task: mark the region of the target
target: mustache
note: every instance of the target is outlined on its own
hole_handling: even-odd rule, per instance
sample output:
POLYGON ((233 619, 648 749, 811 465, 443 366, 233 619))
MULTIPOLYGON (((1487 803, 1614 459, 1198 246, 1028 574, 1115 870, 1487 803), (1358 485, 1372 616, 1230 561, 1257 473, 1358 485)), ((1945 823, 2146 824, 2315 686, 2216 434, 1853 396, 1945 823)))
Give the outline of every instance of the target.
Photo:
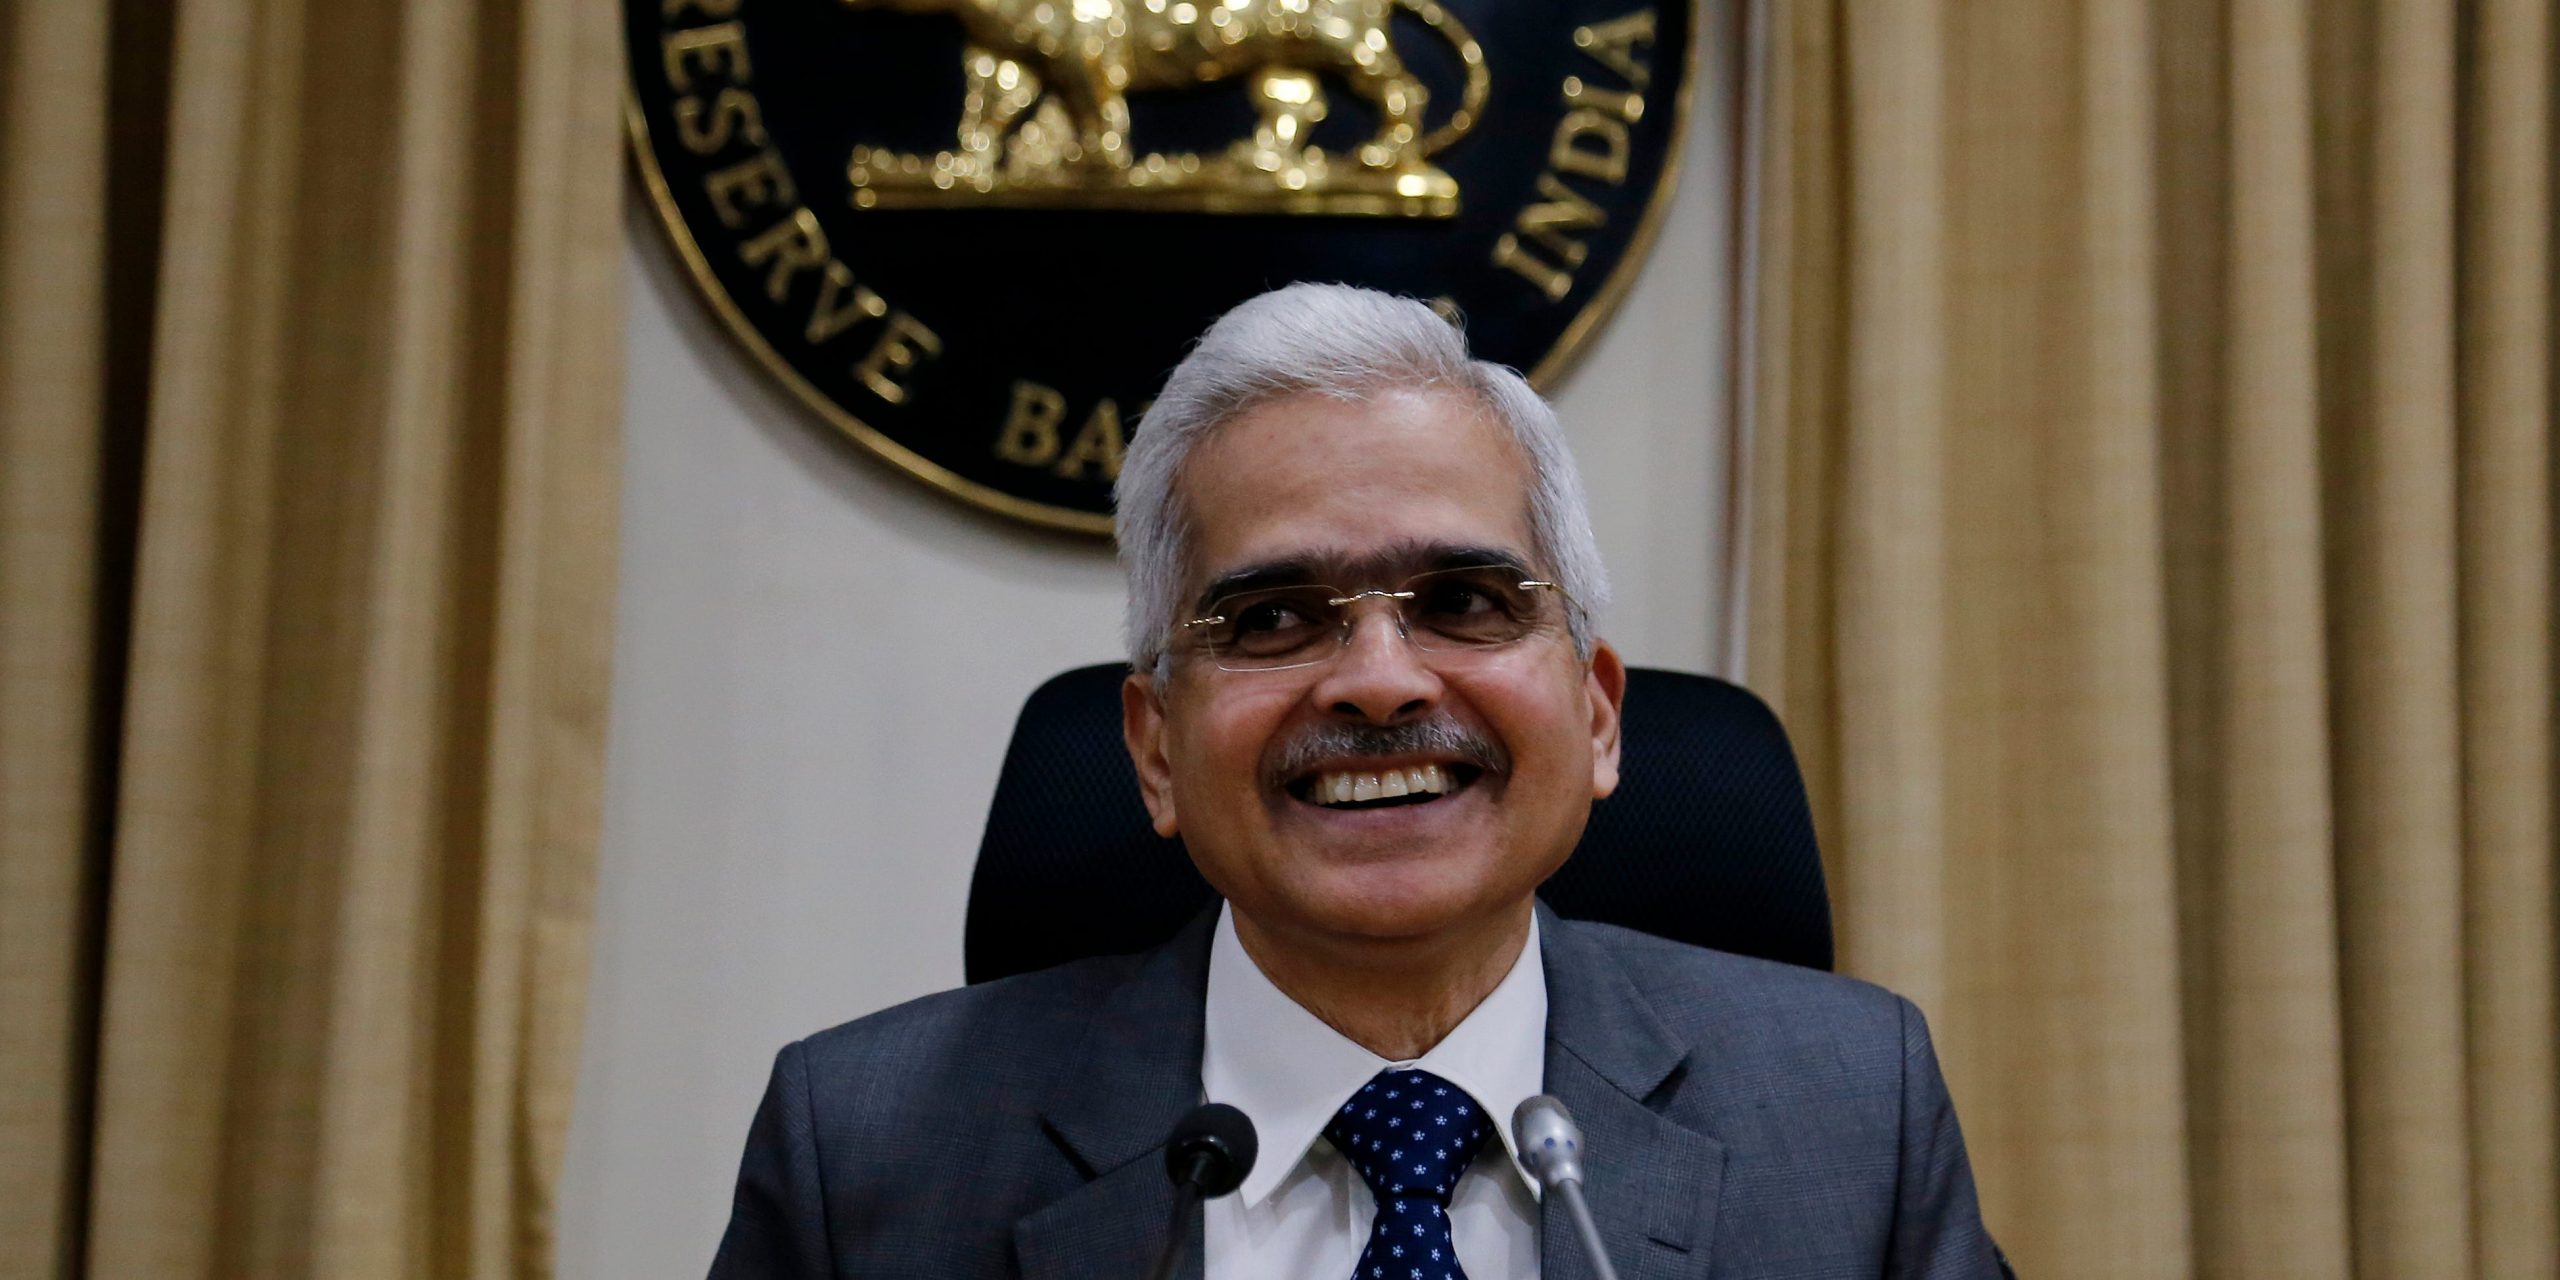
POLYGON ((1328 723, 1309 727, 1272 750, 1266 780, 1275 787, 1319 764, 1423 754, 1446 756, 1495 774, 1508 768, 1508 755, 1498 743, 1446 716, 1394 725, 1328 723))

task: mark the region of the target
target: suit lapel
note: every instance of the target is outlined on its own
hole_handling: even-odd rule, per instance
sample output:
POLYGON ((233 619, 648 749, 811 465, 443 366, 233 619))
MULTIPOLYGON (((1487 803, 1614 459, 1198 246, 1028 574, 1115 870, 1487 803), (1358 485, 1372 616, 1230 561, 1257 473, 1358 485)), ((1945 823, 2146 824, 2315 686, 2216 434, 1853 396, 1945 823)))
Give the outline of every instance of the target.
MULTIPOLYGON (((1548 986, 1549 1024, 1544 1084, 1570 1110, 1584 1132, 1587 1180, 1585 1194, 1610 1259, 1624 1280, 1660 1280, 1707 1275, 1725 1156, 1723 1144, 1662 1117, 1647 1102, 1679 1088, 1688 1050, 1667 1031, 1613 957, 1587 936, 1539 904, 1541 940, 1548 986)), ((1588 1280, 1594 1276, 1560 1196, 1542 1201, 1541 1263, 1545 1280, 1588 1280)))
MULTIPOLYGON (((1100 1007, 1042 1107, 1047 1133, 1090 1179, 1085 1184, 1017 1221, 1014 1238, 1024 1280, 1088 1280, 1094 1276, 1145 1274, 1160 1247, 1172 1205, 1172 1190, 1162 1162, 1163 1139, 1176 1120, 1199 1101, 1207 958, 1214 908, 1157 951, 1100 1007)), ((1195 1215, 1183 1276, 1201 1277, 1200 1226, 1195 1215)))

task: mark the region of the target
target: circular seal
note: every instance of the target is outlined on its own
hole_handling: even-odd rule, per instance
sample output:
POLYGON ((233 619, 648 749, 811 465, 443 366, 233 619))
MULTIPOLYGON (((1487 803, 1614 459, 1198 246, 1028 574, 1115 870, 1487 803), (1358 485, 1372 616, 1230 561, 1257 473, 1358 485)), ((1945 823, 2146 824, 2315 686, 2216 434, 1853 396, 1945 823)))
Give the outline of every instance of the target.
POLYGON ((1551 382, 1624 290, 1667 203, 1687 105, 1697 0, 626 0, 635 162, 675 247, 708 303, 753 357, 824 419, 908 472, 968 501, 1042 525, 1104 534, 1126 437, 1187 343, 1220 313, 1252 294, 1297 280, 1344 281, 1423 298, 1467 324, 1476 352, 1551 382))

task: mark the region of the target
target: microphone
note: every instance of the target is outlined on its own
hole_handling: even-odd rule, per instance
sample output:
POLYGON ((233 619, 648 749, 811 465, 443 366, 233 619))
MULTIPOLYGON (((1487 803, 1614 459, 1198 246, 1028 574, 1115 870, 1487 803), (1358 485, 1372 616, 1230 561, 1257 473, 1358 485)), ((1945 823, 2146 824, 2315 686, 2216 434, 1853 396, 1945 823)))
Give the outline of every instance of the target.
POLYGON ((1563 1198, 1598 1280, 1617 1280, 1583 1196, 1584 1170, 1581 1132, 1563 1103, 1549 1094, 1526 1098, 1513 1113, 1513 1132, 1522 1163, 1538 1180, 1546 1194, 1563 1198))
POLYGON ((1218 1198, 1235 1190, 1254 1166, 1258 1145, 1255 1128, 1245 1113, 1228 1104, 1210 1102, 1188 1111, 1173 1127, 1166 1145, 1166 1169, 1176 1191, 1166 1245, 1149 1274, 1152 1280, 1170 1280, 1188 1243, 1188 1215, 1201 1200, 1218 1198))

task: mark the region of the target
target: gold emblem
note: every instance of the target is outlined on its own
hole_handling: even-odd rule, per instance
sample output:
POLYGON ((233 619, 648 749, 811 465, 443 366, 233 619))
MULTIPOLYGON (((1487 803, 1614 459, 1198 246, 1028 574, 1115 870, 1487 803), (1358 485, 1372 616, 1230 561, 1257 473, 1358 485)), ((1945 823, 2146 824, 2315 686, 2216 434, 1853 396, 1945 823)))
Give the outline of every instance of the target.
POLYGON ((851 8, 952 14, 964 26, 966 90, 953 148, 927 156, 856 145, 847 167, 856 209, 979 206, 1231 213, 1306 213, 1447 218, 1458 212, 1458 184, 1428 160, 1472 129, 1490 86, 1483 51, 1465 27, 1437 0, 841 0, 851 8), (1186 90, 1240 78, 1248 85, 1259 123, 1220 153, 1136 154, 1130 140, 1129 93, 1186 90), (1388 22, 1397 7, 1408 9, 1452 48, 1467 74, 1461 104, 1439 128, 1425 129, 1428 92, 1397 55, 1388 22), (1374 135, 1345 154, 1330 155, 1308 142, 1309 130, 1328 114, 1323 78, 1328 72, 1366 102, 1380 122, 1374 135))
POLYGON ((625 0, 635 162, 676 249, 715 314, 760 365, 826 421, 894 465, 968 501, 1037 524, 1108 535, 1113 485, 1141 416, 1202 322, 1282 280, 1340 280, 1425 298, 1467 321, 1471 346, 1549 386, 1626 291, 1664 218, 1695 80, 1700 0, 625 0))

